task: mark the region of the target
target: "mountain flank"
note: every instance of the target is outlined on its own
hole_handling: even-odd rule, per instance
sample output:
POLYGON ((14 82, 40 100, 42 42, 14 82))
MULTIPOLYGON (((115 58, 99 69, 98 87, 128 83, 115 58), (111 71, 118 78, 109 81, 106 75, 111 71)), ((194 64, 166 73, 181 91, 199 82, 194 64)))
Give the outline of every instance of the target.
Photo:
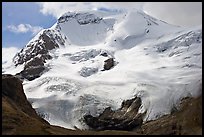
MULTIPOLYGON (((196 98, 190 98, 190 97, 182 99, 179 109, 174 111, 170 114, 162 117, 156 120, 153 120, 142 124, 141 127, 134 128, 129 131, 121 130, 113 130, 106 128, 103 130, 97 130, 93 129, 87 130, 71 130, 56 126, 53 126, 37 115, 35 111, 27 100, 25 95, 23 89, 22 81, 18 78, 9 74, 3 74, 2 77, 2 134, 5 135, 67 135, 127 135, 187 135, 202 135, 202 95, 196 98)), ((110 108, 105 110, 101 115, 101 119, 102 118, 114 116, 116 117, 121 115, 122 110, 127 110, 129 107, 130 109, 129 113, 132 113, 132 108, 138 108, 138 104, 140 104, 140 98, 137 97, 130 100, 124 101, 121 106, 120 113, 119 111, 113 112, 110 108), (107 115, 108 113, 112 113, 112 115, 107 115)))

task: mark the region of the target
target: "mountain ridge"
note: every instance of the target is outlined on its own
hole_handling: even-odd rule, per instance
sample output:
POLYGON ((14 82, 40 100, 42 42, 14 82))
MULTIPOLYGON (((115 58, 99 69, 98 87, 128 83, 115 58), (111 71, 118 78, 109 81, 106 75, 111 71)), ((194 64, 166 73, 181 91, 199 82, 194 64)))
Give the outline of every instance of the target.
MULTIPOLYGON (((20 51, 14 58, 16 66, 11 68, 15 70, 19 67, 23 68, 17 72, 17 76, 24 80, 25 93, 29 100, 32 100, 32 105, 39 114, 45 116, 44 118, 52 124, 61 126, 72 129, 76 127, 80 129, 90 129, 83 121, 84 115, 91 115, 95 117, 101 113, 108 107, 117 110, 122 102, 136 96, 140 97, 142 101, 142 105, 139 109, 139 113, 147 112, 147 116, 142 120, 146 121, 153 120, 170 113, 172 107, 177 106, 182 98, 189 96, 198 97, 199 86, 202 82, 202 26, 190 28, 177 27, 156 19, 140 11, 135 11, 128 13, 121 12, 116 14, 99 14, 93 15, 94 11, 91 13, 66 13, 59 18, 60 22, 57 22, 50 28, 43 30, 20 51), (111 60, 107 66, 106 62, 107 60, 111 60)), ((9 73, 10 69, 4 72, 9 73)))

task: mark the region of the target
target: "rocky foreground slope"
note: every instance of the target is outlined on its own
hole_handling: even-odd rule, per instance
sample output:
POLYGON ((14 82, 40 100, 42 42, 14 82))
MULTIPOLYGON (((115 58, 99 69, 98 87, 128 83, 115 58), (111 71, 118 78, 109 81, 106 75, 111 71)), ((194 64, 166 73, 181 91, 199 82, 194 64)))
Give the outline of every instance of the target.
MULTIPOLYGON (((113 121, 112 125, 114 128, 107 128, 99 129, 95 130, 93 126, 93 130, 72 130, 50 125, 50 124, 37 115, 35 111, 27 100, 23 90, 23 86, 21 80, 14 76, 6 74, 2 74, 2 135, 21 135, 25 134, 29 135, 33 134, 44 135, 80 135, 78 134, 87 135, 117 135, 121 134, 138 135, 154 134, 159 135, 181 135, 185 134, 190 135, 195 135, 193 134, 202 135, 202 95, 197 98, 186 98, 182 100, 179 110, 175 110, 170 114, 162 117, 156 120, 151 121, 142 124, 139 122, 140 127, 136 126, 129 131, 119 130, 113 130, 117 126, 113 121)), ((140 98, 137 97, 123 102, 120 109, 115 112, 109 108, 105 109, 103 113, 97 118, 94 119, 100 122, 97 123, 99 126, 105 118, 113 116, 122 118, 134 112, 133 110, 138 110, 130 108, 138 108, 138 105, 140 105, 140 98), (129 114, 124 114, 120 113, 128 110, 129 107, 129 114)), ((93 125, 91 122, 89 125, 93 125)), ((89 118, 92 116, 88 116, 89 118)))

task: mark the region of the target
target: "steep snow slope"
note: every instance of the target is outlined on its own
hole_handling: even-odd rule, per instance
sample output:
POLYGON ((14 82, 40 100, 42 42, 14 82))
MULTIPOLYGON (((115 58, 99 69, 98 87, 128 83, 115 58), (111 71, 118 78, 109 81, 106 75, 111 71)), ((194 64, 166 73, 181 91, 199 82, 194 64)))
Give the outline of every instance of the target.
POLYGON ((131 48, 143 41, 143 40, 157 38, 170 33, 174 32, 180 28, 176 26, 170 25, 162 21, 156 19, 146 14, 142 11, 135 10, 124 15, 122 21, 115 25, 114 32, 113 31, 114 34, 109 37, 108 38, 108 45, 109 45, 120 48, 127 48, 125 49, 131 48))
POLYGON ((112 29, 115 22, 115 19, 113 18, 105 18, 99 17, 94 14, 88 13, 78 13, 68 12, 60 17, 58 20, 60 30, 68 37, 72 44, 80 45, 84 46, 88 45, 92 45, 100 43, 107 37, 107 32, 112 29))
MULTIPOLYGON (((88 128, 83 121, 84 114, 99 115, 108 105, 114 109, 119 108, 123 100, 131 99, 136 95, 140 96, 142 100, 142 106, 139 111, 143 112, 147 110, 147 114, 144 120, 148 120, 155 119, 165 114, 170 113, 172 108, 178 105, 181 98, 188 96, 197 96, 202 85, 202 26, 191 28, 185 28, 174 26, 153 18, 141 11, 133 11, 129 13, 124 12, 116 14, 90 12, 70 12, 66 13, 59 18, 57 23, 50 29, 53 34, 48 36, 57 44, 57 48, 51 50, 47 50, 51 58, 45 60, 44 66, 50 69, 39 77, 31 81, 25 80, 23 84, 27 96, 30 101, 39 114, 52 124, 74 129, 75 127, 83 129, 88 128), (115 62, 114 67, 109 70, 103 71, 104 61, 109 58, 113 58, 115 62), (56 34, 64 44, 57 43, 56 34)), ((36 43, 41 34, 29 43, 36 43)), ((34 44, 37 48, 40 44, 34 44)), ((7 70, 6 73, 12 72, 7 70)))

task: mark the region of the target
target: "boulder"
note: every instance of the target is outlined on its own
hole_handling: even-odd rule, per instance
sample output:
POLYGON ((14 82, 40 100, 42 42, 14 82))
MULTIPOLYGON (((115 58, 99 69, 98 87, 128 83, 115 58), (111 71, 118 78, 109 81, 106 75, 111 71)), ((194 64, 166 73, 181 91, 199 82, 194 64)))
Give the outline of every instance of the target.
POLYGON ((114 59, 112 58, 110 58, 104 61, 105 62, 104 65, 104 70, 108 70, 111 69, 114 65, 114 59))

